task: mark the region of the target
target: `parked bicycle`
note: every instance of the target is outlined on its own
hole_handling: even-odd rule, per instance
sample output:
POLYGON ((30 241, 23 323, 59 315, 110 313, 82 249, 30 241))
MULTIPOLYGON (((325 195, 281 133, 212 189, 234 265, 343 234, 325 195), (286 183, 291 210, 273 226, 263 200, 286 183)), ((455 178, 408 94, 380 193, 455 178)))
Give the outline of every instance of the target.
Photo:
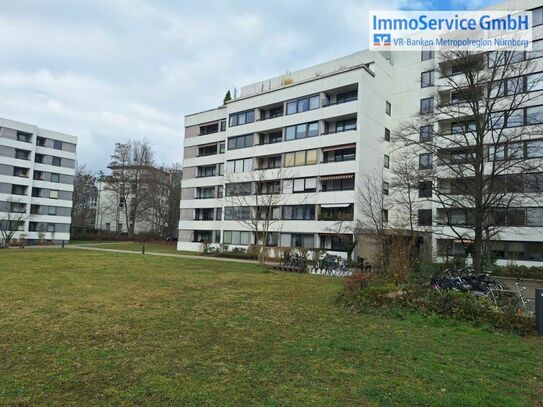
POLYGON ((318 259, 313 268, 312 271, 313 274, 319 274, 335 276, 346 276, 350 275, 347 264, 345 260, 339 256, 329 254, 325 253, 322 257, 318 259))
POLYGON ((472 266, 465 266, 456 270, 450 269, 446 269, 439 273, 434 273, 431 278, 431 284, 433 288, 466 292, 470 291, 479 296, 488 296, 491 290, 503 290, 506 288, 503 283, 490 277, 488 273, 477 274, 472 266))
POLYGON ((283 253, 283 258, 281 264, 283 267, 290 268, 299 272, 306 272, 307 268, 307 260, 305 256, 303 256, 296 252, 292 251, 283 253))

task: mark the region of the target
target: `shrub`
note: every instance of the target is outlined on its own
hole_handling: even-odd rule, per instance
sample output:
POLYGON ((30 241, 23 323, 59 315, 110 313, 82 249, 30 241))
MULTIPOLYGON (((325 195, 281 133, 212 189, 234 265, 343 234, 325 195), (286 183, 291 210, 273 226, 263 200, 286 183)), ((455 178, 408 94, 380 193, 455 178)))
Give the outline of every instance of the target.
POLYGON ((421 286, 411 286, 403 289, 392 284, 371 284, 354 292, 344 289, 338 298, 339 302, 359 312, 383 309, 394 310, 402 309, 429 315, 436 314, 443 317, 466 321, 478 326, 485 326, 494 330, 523 335, 533 334, 535 329, 535 318, 519 313, 519 307, 511 303, 496 308, 493 302, 484 297, 477 297, 468 292, 448 291, 441 291, 421 286))
POLYGON ((506 266, 494 266, 493 271, 492 269, 493 274, 501 276, 506 276, 522 278, 543 279, 543 266, 532 266, 530 267, 522 265, 508 265, 506 266))
POLYGON ((371 273, 359 272, 352 274, 344 279, 344 290, 348 295, 352 295, 362 289, 367 287, 370 280, 372 276, 371 273))

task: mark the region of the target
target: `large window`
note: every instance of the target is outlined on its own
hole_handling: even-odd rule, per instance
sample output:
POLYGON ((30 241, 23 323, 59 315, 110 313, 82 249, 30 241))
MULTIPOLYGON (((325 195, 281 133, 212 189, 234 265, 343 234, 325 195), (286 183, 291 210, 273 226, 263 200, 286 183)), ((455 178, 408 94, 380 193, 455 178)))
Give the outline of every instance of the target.
POLYGON ((251 232, 247 231, 223 231, 223 243, 227 244, 242 245, 250 245, 250 238, 251 232))
POLYGON ((251 219, 251 209, 248 205, 243 207, 225 207, 224 216, 224 220, 246 220, 251 219))
POLYGON ((246 182, 242 183, 236 183, 226 184, 226 190, 225 192, 226 196, 234 196, 247 195, 251 195, 252 191, 252 187, 251 182, 246 182))
POLYGON ((300 193, 315 192, 316 190, 316 178, 314 177, 310 177, 308 178, 300 178, 291 180, 292 184, 292 192, 295 193, 300 193))
POLYGON ((60 167, 62 163, 62 159, 59 157, 57 157, 53 156, 52 159, 52 164, 53 166, 57 166, 60 167))
POLYGON ((217 166, 214 165, 210 166, 198 167, 197 173, 197 177, 206 177, 215 176, 216 172, 216 167, 217 166))
POLYGON ((227 161, 226 168, 227 173, 240 173, 252 171, 253 167, 253 159, 251 158, 246 158, 248 159, 231 160, 227 161))
POLYGON ((430 98, 425 98, 421 99, 420 104, 420 113, 423 114, 428 114, 433 112, 434 106, 434 98, 432 97, 428 97, 430 98))
POLYGON ((18 131, 17 134, 17 139, 18 141, 27 142, 27 143, 31 141, 31 137, 32 135, 33 134, 29 133, 18 131))
POLYGON ((254 138, 253 134, 247 134, 249 135, 245 135, 233 137, 228 138, 228 150, 232 150, 250 147, 252 147, 254 138))
POLYGON ((434 85, 434 71, 432 70, 430 71, 422 72, 421 75, 421 88, 429 87, 434 85))
POLYGON ((229 126, 232 127, 245 124, 251 123, 255 121, 255 115, 254 110, 249 110, 243 112, 232 114, 230 116, 230 122, 229 126))
POLYGON ((291 167, 308 165, 317 164, 317 150, 315 149, 313 150, 307 150, 289 153, 285 153, 284 166, 287 167, 291 167))
POLYGON ((63 146, 63 142, 59 140, 53 140, 53 148, 58 150, 62 150, 63 146))
POLYGON ((217 123, 211 123, 213 124, 209 124, 200 126, 200 135, 204 135, 217 133, 219 129, 219 124, 217 123))
POLYGON ((354 174, 349 174, 345 175, 339 175, 333 176, 321 177, 321 191, 324 192, 337 191, 350 190, 354 190, 354 174))
MULTIPOLYGON (((29 151, 16 149, 15 152, 15 157, 16 159, 27 160, 29 159, 29 151)), ((37 159, 36 162, 39 162, 37 159)))
POLYGON ((338 104, 345 103, 351 101, 357 100, 358 90, 354 90, 352 91, 338 94, 336 98, 336 103, 338 104))
POLYGON ((318 135, 319 131, 319 127, 318 122, 313 122, 309 123, 306 123, 293 126, 286 127, 285 132, 285 139, 288 140, 301 139, 309 137, 314 137, 318 135))
POLYGON ((355 130, 357 128, 357 124, 356 119, 348 119, 350 120, 345 120, 336 122, 336 132, 342 132, 351 130, 355 130))
POLYGON ((320 104, 319 95, 314 95, 287 102, 287 115, 298 113, 319 108, 320 104))
POLYGON ((323 159, 324 163, 337 162, 355 160, 356 148, 354 147, 347 148, 337 149, 330 151, 324 151, 323 154, 324 155, 323 159))
POLYGON ((297 205, 295 206, 283 206, 282 213, 282 219, 289 220, 315 220, 315 205, 297 205))

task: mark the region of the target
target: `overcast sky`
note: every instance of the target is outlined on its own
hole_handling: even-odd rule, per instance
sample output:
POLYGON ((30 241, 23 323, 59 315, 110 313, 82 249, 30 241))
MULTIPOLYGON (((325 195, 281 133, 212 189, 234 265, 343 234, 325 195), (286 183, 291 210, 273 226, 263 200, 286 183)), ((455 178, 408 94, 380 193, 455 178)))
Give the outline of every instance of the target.
POLYGON ((475 8, 488 1, 457 0, 434 2, 422 0, 329 0, 220 1, 128 0, 0 0, 0 116, 79 136, 78 162, 94 170, 103 169, 107 164, 115 142, 146 138, 153 144, 157 162, 168 164, 182 161, 183 115, 219 106, 227 90, 345 55, 367 48, 367 29, 368 11, 389 8, 450 9, 475 8))

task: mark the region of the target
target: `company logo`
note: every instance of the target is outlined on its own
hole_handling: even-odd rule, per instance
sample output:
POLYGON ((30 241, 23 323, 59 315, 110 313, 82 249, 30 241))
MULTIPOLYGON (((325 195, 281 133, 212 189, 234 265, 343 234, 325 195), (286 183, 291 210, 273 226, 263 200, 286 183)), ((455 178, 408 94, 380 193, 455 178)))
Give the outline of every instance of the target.
POLYGON ((391 34, 384 33, 380 33, 378 34, 374 34, 373 37, 373 45, 377 47, 386 46, 390 46, 391 44, 391 34))
POLYGON ((369 11, 369 36, 370 50, 416 51, 425 50, 460 50, 482 52, 498 50, 517 51, 530 51, 532 47, 532 11, 499 10, 479 11, 402 11, 387 10, 383 11, 369 11))

